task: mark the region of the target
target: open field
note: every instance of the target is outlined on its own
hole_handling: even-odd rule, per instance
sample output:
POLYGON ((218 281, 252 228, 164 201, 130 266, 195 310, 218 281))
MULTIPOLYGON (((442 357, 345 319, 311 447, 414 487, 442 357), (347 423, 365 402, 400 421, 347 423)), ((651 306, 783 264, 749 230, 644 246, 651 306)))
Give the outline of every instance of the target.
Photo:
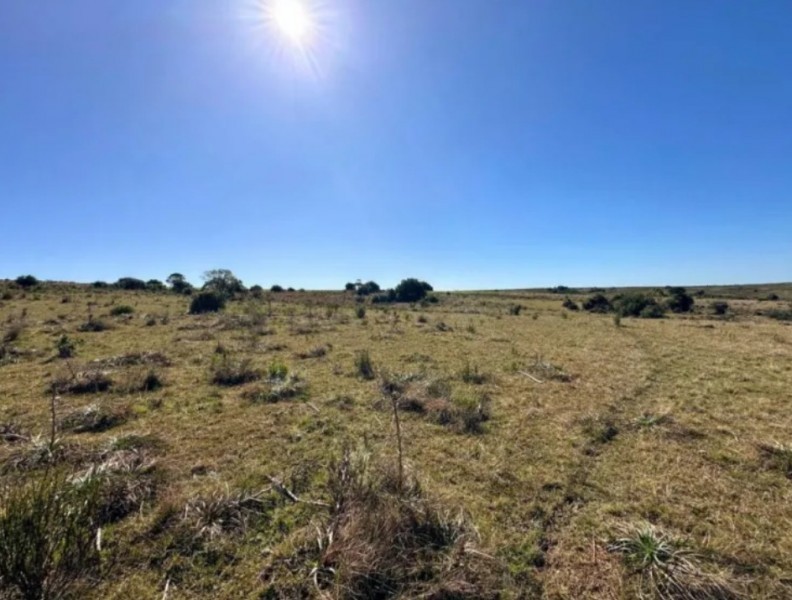
POLYGON ((349 292, 287 292, 233 300, 221 314, 188 315, 189 298, 172 294, 46 284, 26 291, 7 286, 0 307, 0 460, 5 499, 36 482, 61 477, 60 486, 76 486, 75 477, 101 480, 101 548, 70 589, 83 598, 640 598, 792 598, 792 322, 767 317, 788 311, 792 285, 703 288, 693 313, 658 319, 624 319, 561 308, 564 296, 543 291, 438 294, 438 304, 360 305, 349 292), (670 544, 660 567, 644 566, 633 546, 645 538, 670 544), (709 303, 726 298, 729 314, 714 316, 709 303), (404 474, 398 475, 400 441, 404 474))

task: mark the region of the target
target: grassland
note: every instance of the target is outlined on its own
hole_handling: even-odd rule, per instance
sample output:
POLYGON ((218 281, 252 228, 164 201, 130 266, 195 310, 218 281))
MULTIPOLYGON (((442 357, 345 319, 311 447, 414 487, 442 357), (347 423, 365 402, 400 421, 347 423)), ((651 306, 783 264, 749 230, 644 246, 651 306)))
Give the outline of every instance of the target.
POLYGON ((188 315, 189 298, 166 293, 136 292, 52 284, 24 291, 8 284, 0 308, 4 349, 0 355, 0 457, 4 498, 56 472, 68 482, 101 469, 115 478, 94 566, 81 574, 72 592, 86 598, 638 598, 792 598, 792 326, 765 314, 789 309, 792 287, 703 288, 692 314, 661 319, 622 319, 561 309, 564 296, 539 290, 440 294, 438 304, 367 306, 361 319, 354 294, 298 292, 240 298, 219 314, 188 315), (646 541, 668 544, 655 567, 641 562, 640 546, 646 541), (395 475, 400 461, 393 409, 399 417, 404 475, 395 475), (715 317, 708 304, 727 299, 729 314, 715 317), (373 374, 360 369, 366 352, 373 374))

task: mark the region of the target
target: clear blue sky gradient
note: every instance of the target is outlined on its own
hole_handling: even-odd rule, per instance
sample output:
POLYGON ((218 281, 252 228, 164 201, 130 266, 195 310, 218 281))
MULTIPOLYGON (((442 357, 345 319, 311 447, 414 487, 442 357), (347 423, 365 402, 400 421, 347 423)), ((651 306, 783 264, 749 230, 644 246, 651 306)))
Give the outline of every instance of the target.
POLYGON ((0 14, 0 278, 29 272, 41 278, 86 281, 132 276, 161 279, 178 270, 195 282, 206 268, 229 267, 248 284, 337 289, 348 280, 373 278, 388 287, 407 275, 424 278, 440 289, 505 288, 555 285, 702 284, 792 280, 792 5, 787 1, 380 0, 313 0, 322 35, 311 47, 310 65, 263 24, 257 0, 2 0, 0 14))

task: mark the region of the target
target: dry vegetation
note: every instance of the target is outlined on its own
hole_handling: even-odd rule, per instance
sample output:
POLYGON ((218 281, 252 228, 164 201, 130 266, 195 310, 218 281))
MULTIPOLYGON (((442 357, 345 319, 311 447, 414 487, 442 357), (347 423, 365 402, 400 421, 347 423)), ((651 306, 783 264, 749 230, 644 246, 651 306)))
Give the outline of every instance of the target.
POLYGON ((586 300, 574 290, 441 294, 436 304, 358 304, 354 294, 285 292, 237 298, 220 313, 188 315, 189 298, 173 294, 48 284, 27 289, 0 284, 0 594, 26 598, 316 598, 320 599, 411 598, 453 599, 792 598, 792 323, 785 319, 792 294, 789 286, 690 290, 697 300, 695 312, 658 319, 619 318, 561 307, 586 300))

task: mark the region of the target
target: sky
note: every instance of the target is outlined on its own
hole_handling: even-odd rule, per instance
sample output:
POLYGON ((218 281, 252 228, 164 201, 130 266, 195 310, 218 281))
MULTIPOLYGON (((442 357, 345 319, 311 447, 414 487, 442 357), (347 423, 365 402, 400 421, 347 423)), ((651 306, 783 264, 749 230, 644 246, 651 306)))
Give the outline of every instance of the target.
POLYGON ((337 289, 358 278, 392 286, 405 277, 420 277, 442 290, 578 286, 756 283, 792 281, 792 6, 789 1, 570 0, 302 0, 311 21, 310 34, 296 43, 271 21, 272 0, 3 0, 0 4, 0 279, 30 273, 40 278, 91 282, 128 276, 163 279, 176 270, 198 284, 204 270, 227 267, 248 284, 337 289))

